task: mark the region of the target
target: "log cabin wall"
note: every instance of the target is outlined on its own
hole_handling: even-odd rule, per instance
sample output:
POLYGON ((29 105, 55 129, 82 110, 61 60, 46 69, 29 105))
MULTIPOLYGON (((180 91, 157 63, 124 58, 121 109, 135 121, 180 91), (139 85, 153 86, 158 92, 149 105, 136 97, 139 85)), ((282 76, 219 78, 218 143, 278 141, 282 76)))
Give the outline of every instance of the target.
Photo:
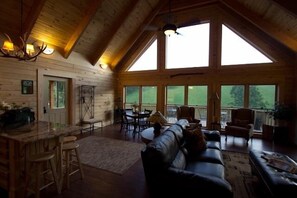
POLYGON ((51 76, 61 77, 65 77, 73 80, 73 94, 70 98, 69 102, 73 103, 73 109, 71 109, 71 123, 75 124, 79 124, 80 107, 79 96, 79 85, 91 85, 95 86, 95 90, 94 115, 96 119, 100 119, 104 121, 103 124, 106 125, 112 123, 113 119, 112 115, 113 109, 114 93, 113 86, 113 72, 109 69, 102 69, 97 65, 93 66, 80 55, 73 52, 68 59, 63 58, 57 51, 52 55, 40 55, 36 62, 26 62, 8 58, 0 58, 0 102, 4 101, 8 103, 16 103, 17 105, 26 106, 33 108, 36 118, 43 112, 39 112, 42 107, 38 107, 38 99, 41 93, 37 93, 41 88, 37 86, 42 86, 42 82, 38 82, 38 73, 40 73, 51 76), (34 85, 33 90, 33 94, 27 94, 25 95, 21 93, 21 80, 33 80, 34 85))
MULTIPOLYGON (((288 104, 296 104, 296 54, 272 38, 235 13, 226 11, 219 6, 207 6, 207 7, 188 10, 173 14, 179 19, 184 18, 188 20, 192 18, 199 18, 203 21, 210 21, 210 52, 209 67, 199 68, 183 69, 165 70, 165 37, 162 32, 158 33, 158 67, 157 71, 133 72, 124 72, 132 63, 134 58, 153 37, 147 35, 142 37, 132 50, 125 57, 132 57, 122 61, 119 65, 119 71, 117 79, 116 97, 122 99, 124 86, 131 85, 153 85, 158 87, 158 91, 157 100, 158 104, 157 109, 164 113, 165 89, 167 85, 208 85, 208 94, 216 93, 220 93, 220 89, 221 85, 236 84, 276 84, 278 87, 278 101, 288 104), (261 49, 275 59, 275 62, 271 64, 256 64, 250 65, 220 66, 221 58, 220 54, 221 32, 221 24, 227 25, 233 28, 237 33, 246 37, 250 41, 255 44, 261 49), (173 77, 174 74, 193 73, 192 75, 182 75, 173 77), (194 73, 202 73, 195 75, 194 73)), ((297 143, 296 129, 293 127, 290 133, 291 138, 295 138, 295 143, 297 143)), ((212 112, 213 107, 211 103, 208 104, 208 112, 212 112)), ((211 121, 211 114, 206 118, 209 124, 211 121)))

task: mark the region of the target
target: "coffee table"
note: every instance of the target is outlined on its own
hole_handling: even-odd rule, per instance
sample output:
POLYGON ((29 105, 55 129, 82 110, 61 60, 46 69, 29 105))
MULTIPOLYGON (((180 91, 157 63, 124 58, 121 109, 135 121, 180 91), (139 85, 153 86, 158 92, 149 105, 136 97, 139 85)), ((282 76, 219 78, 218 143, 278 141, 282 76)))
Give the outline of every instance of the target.
MULTIPOLYGON (((283 197, 286 195, 297 195, 297 174, 293 174, 286 172, 278 170, 272 167, 267 165, 267 160, 263 158, 263 152, 264 151, 254 150, 250 150, 249 155, 249 160, 252 170, 253 173, 257 175, 259 179, 263 182, 273 197, 283 197), (294 178, 296 175, 296 181, 294 178)), ((291 160, 288 156, 284 155, 282 156, 291 160)), ((268 153, 270 152, 265 151, 264 152, 268 153)), ((279 155, 283 155, 278 153, 277 153, 279 155)))

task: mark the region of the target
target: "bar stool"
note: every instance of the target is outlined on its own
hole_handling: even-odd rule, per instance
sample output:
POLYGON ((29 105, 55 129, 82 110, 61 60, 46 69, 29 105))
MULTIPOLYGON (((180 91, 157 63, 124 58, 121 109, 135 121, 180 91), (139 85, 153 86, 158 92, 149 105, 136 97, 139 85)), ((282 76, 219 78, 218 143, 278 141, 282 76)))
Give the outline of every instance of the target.
POLYGON ((28 191, 35 193, 35 197, 40 197, 40 191, 49 186, 53 184, 55 184, 58 192, 60 195, 61 191, 59 184, 57 173, 56 166, 54 158, 55 158, 55 154, 52 152, 42 152, 44 153, 40 153, 29 156, 28 160, 29 164, 29 169, 26 173, 25 185, 26 189, 26 196, 28 191), (28 182, 36 180, 35 181, 35 185, 33 188, 33 182, 32 187, 30 187, 31 184, 28 182), (41 176, 45 177, 44 178, 44 182, 42 184, 41 181, 41 176), (49 172, 51 172, 52 178, 50 178, 49 172), (48 163, 49 161, 50 168, 48 167, 48 163), (33 175, 34 179, 32 177, 33 175))
POLYGON ((84 177, 82 167, 79 156, 78 151, 79 144, 76 142, 70 142, 63 145, 63 149, 64 157, 63 161, 65 162, 65 172, 66 188, 69 188, 70 184, 70 176, 77 172, 80 172, 81 178, 82 180, 84 177), (77 159, 74 159, 75 158, 77 159), (73 168, 74 167, 76 168, 73 168))
POLYGON ((68 135, 70 136, 65 136, 63 139, 63 143, 67 143, 76 141, 77 139, 77 137, 73 135, 68 135))

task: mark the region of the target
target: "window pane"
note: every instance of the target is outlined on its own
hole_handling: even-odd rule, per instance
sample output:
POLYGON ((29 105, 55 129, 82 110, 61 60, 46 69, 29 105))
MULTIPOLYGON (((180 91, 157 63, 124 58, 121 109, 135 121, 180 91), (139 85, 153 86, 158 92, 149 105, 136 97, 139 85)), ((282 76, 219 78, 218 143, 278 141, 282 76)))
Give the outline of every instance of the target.
POLYGON ((243 107, 244 103, 244 86, 242 85, 229 85, 225 86, 222 86, 221 89, 221 107, 224 108, 239 108, 243 107))
POLYGON ((206 126, 207 114, 207 86, 188 86, 188 105, 191 106, 195 107, 195 118, 200 119, 200 124, 201 122, 202 126, 206 126))
POLYGON ((166 111, 166 117, 168 121, 168 122, 172 123, 176 122, 176 107, 184 104, 184 100, 185 88, 184 86, 167 86, 167 103, 165 113, 166 111))
POLYGON ((51 109, 56 109, 65 108, 65 102, 66 96, 65 89, 66 83, 61 81, 49 81, 50 85, 50 105, 51 109))
POLYGON ((137 86, 127 86, 126 89, 126 105, 130 104, 130 107, 128 106, 125 107, 130 108, 132 104, 137 103, 138 105, 139 101, 139 87, 137 86))
POLYGON ((266 113, 267 109, 273 109, 274 107, 276 95, 276 86, 274 85, 250 85, 249 88, 249 108, 250 108, 254 109, 255 113, 255 115, 254 130, 258 132, 262 132, 262 128, 263 124, 268 124, 273 122, 272 118, 266 113))
POLYGON ((209 23, 185 27, 177 30, 181 35, 175 35, 167 37, 166 44, 166 69, 180 68, 199 67, 204 67, 208 66, 209 60, 209 23))
POLYGON ((168 86, 167 89, 167 104, 173 104, 180 105, 184 104, 184 86, 168 86))
POLYGON ((250 108, 259 109, 273 109, 275 104, 276 90, 276 86, 274 85, 250 85, 249 88, 249 106, 250 108))
POLYGON ((143 86, 142 89, 142 108, 141 110, 147 109, 151 110, 156 111, 157 97, 157 87, 155 86, 143 86))
POLYGON ((57 82, 57 94, 58 92, 57 101, 57 107, 60 108, 65 108, 65 82, 57 82))
POLYGON ((221 63, 223 66, 226 65, 251 64, 254 63, 271 63, 272 61, 253 46, 247 42, 227 27, 224 25, 222 25, 222 50, 221 63))
POLYGON ((151 45, 138 59, 130 68, 128 71, 137 71, 152 70, 156 70, 157 68, 157 40, 155 40, 151 45))
POLYGON ((231 120, 231 109, 244 107, 244 86, 242 85, 223 85, 225 86, 221 86, 221 127, 224 128, 225 128, 226 124, 226 122, 231 120))

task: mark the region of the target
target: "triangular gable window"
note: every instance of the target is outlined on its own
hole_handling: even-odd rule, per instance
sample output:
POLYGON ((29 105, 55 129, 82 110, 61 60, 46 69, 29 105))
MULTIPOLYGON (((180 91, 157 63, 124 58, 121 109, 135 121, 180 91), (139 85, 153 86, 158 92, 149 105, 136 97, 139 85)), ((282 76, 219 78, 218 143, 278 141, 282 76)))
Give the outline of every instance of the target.
POLYGON ((136 61, 128 70, 129 71, 137 71, 152 70, 156 70, 157 68, 157 40, 155 40, 151 45, 136 61))
POLYGON ((227 27, 224 25, 222 25, 222 49, 221 64, 222 66, 233 65, 247 64, 268 63, 272 63, 273 61, 266 56, 257 49, 243 39, 227 27))

